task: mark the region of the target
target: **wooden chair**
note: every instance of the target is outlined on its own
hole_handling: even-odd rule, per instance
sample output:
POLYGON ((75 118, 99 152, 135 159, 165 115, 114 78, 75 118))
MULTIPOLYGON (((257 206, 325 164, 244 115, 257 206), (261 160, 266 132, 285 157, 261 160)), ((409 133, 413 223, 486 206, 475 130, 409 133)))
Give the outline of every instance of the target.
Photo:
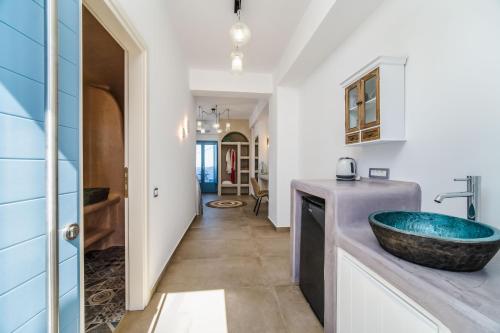
POLYGON ((255 178, 251 178, 251 183, 253 190, 254 194, 256 197, 256 203, 253 210, 257 216, 259 211, 261 202, 263 197, 269 198, 268 190, 261 190, 257 180, 255 178))

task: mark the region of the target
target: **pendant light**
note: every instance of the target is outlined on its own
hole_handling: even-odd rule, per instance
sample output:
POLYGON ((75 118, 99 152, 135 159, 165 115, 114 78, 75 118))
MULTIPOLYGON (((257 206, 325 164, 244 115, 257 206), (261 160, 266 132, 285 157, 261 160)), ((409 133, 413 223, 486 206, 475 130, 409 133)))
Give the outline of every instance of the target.
POLYGON ((230 113, 229 107, 227 110, 226 108, 227 115, 227 119, 225 127, 225 131, 228 132, 230 131, 231 125, 229 121, 229 111, 230 113))
POLYGON ((231 60, 232 58, 231 66, 232 72, 236 74, 240 74, 243 70, 243 58, 244 56, 242 52, 240 52, 237 46, 236 48, 231 54, 231 60))
POLYGON ((241 4, 242 0, 235 0, 234 7, 234 12, 237 16, 238 21, 231 27, 229 33, 235 47, 240 47, 246 44, 250 41, 251 37, 251 32, 249 28, 245 23, 241 22, 241 4))
POLYGON ((231 69, 234 74, 240 74, 243 70, 243 54, 240 50, 240 47, 244 46, 250 41, 251 37, 251 32, 249 28, 245 23, 241 22, 241 0, 235 0, 234 7, 234 12, 237 16, 237 22, 230 28, 229 33, 234 46, 234 50, 231 54, 231 69))
POLYGON ((239 13, 238 16, 238 22, 234 24, 231 28, 229 32, 234 45, 238 47, 240 47, 246 44, 250 41, 251 37, 251 32, 249 28, 245 23, 241 22, 239 18, 239 13))

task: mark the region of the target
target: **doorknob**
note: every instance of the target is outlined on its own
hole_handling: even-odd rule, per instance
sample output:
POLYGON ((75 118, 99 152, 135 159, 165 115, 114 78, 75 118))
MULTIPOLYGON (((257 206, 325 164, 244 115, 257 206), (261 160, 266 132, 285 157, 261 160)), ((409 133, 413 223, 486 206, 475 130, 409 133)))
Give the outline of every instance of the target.
POLYGON ((68 241, 76 239, 78 237, 80 230, 80 229, 79 225, 74 223, 75 224, 70 224, 65 227, 64 230, 64 239, 68 241))

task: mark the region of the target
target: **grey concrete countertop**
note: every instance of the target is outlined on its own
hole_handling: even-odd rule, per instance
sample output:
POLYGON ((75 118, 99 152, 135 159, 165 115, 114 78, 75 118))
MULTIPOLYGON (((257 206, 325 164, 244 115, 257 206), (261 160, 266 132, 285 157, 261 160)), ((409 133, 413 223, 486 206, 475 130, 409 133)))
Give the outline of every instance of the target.
POLYGON ((300 200, 303 195, 310 194, 324 198, 326 203, 325 240, 325 332, 335 332, 336 258, 336 247, 342 248, 421 306, 438 319, 454 333, 463 332, 500 332, 500 253, 482 271, 470 273, 458 273, 428 268, 405 261, 388 253, 381 248, 370 228, 367 217, 372 212, 379 210, 419 210, 421 205, 421 195, 419 186, 414 183, 363 179, 357 182, 341 182, 334 180, 311 180, 303 181, 297 180, 292 182, 292 223, 291 227, 292 237, 292 268, 293 280, 298 282, 300 250, 300 217, 301 209, 300 200))

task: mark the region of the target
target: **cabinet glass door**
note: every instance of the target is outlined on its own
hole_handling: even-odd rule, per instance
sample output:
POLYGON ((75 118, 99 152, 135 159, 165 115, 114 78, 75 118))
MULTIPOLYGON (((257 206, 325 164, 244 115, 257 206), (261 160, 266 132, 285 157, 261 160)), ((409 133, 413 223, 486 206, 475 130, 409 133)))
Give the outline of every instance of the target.
POLYGON ((359 130, 359 83, 351 86, 346 89, 346 133, 352 132, 358 130, 359 130))
POLYGON ((361 126, 362 128, 366 128, 376 126, 380 124, 379 101, 379 80, 378 69, 375 70, 363 78, 362 82, 363 102, 364 100, 363 108, 361 126))

